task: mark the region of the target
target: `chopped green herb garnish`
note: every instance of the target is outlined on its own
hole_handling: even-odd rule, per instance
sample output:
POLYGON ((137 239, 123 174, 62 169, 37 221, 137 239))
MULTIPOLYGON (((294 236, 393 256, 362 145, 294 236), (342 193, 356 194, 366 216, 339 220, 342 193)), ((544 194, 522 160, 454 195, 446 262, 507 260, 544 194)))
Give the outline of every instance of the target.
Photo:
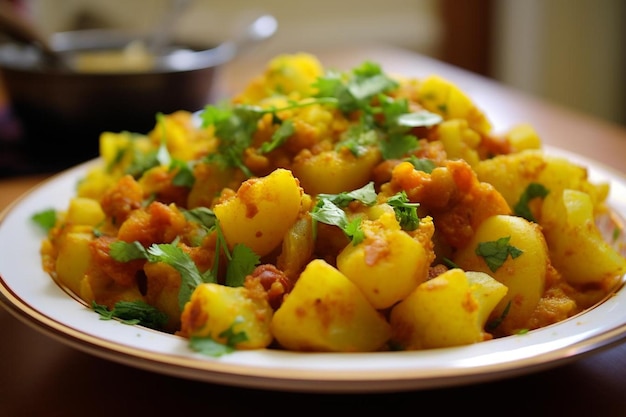
POLYGON ((110 320, 114 318, 118 318, 125 324, 133 325, 138 324, 152 329, 161 330, 164 326, 168 319, 167 315, 156 308, 142 301, 120 301, 115 304, 113 309, 109 310, 106 306, 98 304, 93 300, 92 305, 93 310, 97 312, 102 320, 110 320))
POLYGON ((529 204, 530 201, 535 198, 544 198, 548 195, 549 191, 546 187, 541 184, 537 183, 530 183, 520 197, 519 201, 515 204, 514 209, 514 213, 518 216, 522 217, 530 221, 536 221, 530 209, 529 204))
POLYGON ((31 216, 32 221, 43 229, 47 232, 55 226, 57 219, 57 212, 54 208, 50 208, 36 213, 31 216))
POLYGON ((510 236, 500 238, 496 241, 484 242, 479 243, 476 248, 475 253, 480 256, 483 257, 489 268, 492 272, 494 272, 501 267, 508 257, 515 258, 519 257, 524 252, 519 249, 509 244, 510 236))
POLYGON ((225 284, 232 287, 242 286, 247 275, 251 274, 256 266, 259 264, 260 260, 259 256, 247 246, 243 244, 236 244, 233 249, 226 272, 226 280, 225 284))
POLYGON ((276 130, 272 136, 270 141, 263 143, 259 149, 260 153, 267 153, 272 151, 279 147, 291 136, 295 133, 295 128, 292 120, 286 120, 280 124, 280 127, 276 130))
POLYGON ((370 182, 362 187, 353 191, 338 193, 340 194, 319 194, 317 199, 323 199, 328 200, 339 207, 343 208, 353 201, 359 201, 365 205, 370 206, 376 203, 377 197, 373 182, 370 182))
POLYGON ((388 198, 387 202, 394 210, 396 218, 403 230, 410 231, 417 229, 419 226, 419 218, 417 212, 417 208, 419 207, 419 203, 411 203, 408 198, 405 191, 402 191, 388 198))
POLYGON ((339 227, 351 240, 354 245, 356 245, 364 239, 364 234, 360 227, 361 223, 360 217, 350 220, 344 210, 330 200, 328 199, 320 199, 312 211, 311 215, 314 221, 323 223, 339 227))
POLYGON ((434 161, 426 158, 419 158, 413 155, 412 155, 404 159, 404 161, 410 162, 414 167, 417 170, 430 174, 437 166, 434 161))
POLYGON ((243 318, 239 316, 230 327, 219 334, 219 337, 225 337, 227 340, 225 344, 220 343, 214 340, 210 335, 205 337, 193 336, 189 340, 189 345, 191 349, 202 354, 214 357, 219 357, 225 354, 232 353, 235 349, 237 344, 248 340, 247 334, 243 331, 239 332, 235 332, 234 327, 238 324, 243 322, 243 318))

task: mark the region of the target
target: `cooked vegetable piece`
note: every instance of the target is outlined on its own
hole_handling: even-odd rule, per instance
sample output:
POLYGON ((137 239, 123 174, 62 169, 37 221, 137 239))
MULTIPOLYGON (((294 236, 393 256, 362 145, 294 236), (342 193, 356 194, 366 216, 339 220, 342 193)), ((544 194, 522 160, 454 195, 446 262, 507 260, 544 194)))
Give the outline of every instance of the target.
POLYGON ((181 333, 187 337, 210 337, 216 342, 224 344, 228 343, 227 334, 223 333, 234 325, 233 331, 245 333, 246 338, 235 345, 236 349, 255 349, 267 347, 272 342, 272 335, 269 328, 272 316, 272 310, 263 291, 244 287, 229 287, 212 283, 205 283, 198 286, 192 294, 191 300, 186 305, 181 316, 181 333))
POLYGON ((375 221, 364 221, 365 240, 357 245, 349 244, 337 257, 337 268, 357 286, 376 309, 385 309, 406 297, 418 285, 427 279, 429 262, 430 258, 421 244, 402 230, 393 213, 385 213, 375 221))
POLYGON ((495 304, 497 304, 506 292, 506 287, 485 276, 473 276, 470 281, 462 269, 451 269, 438 276, 419 285, 412 293, 393 308, 390 315, 390 323, 393 330, 392 343, 402 349, 410 350, 449 347, 477 343, 489 338, 484 329, 485 322, 495 304))
POLYGON ((566 189, 560 195, 553 193, 547 196, 543 203, 541 221, 553 264, 565 276, 567 281, 575 285, 610 282, 617 277, 626 273, 626 261, 603 237, 595 224, 592 198, 587 194, 581 191, 566 189))
POLYGON ((467 271, 477 271, 489 274, 508 288, 507 294, 499 303, 494 312, 496 316, 501 316, 510 301, 511 304, 508 313, 502 322, 500 330, 509 334, 526 328, 529 319, 544 293, 547 270, 550 264, 545 239, 538 225, 520 217, 509 215, 496 215, 485 220, 478 228, 473 238, 468 245, 457 252, 452 259, 455 264, 467 271), (482 245, 488 244, 487 249, 477 249, 482 245))
POLYGON ((358 157, 347 151, 326 151, 315 154, 306 151, 300 154, 294 159, 292 168, 295 176, 300 180, 303 188, 308 194, 315 195, 322 193, 335 194, 348 190, 354 190, 368 183, 373 167, 381 161, 380 151, 375 147, 369 147, 358 157))
POLYGON ((271 330, 279 344, 286 349, 300 351, 364 352, 382 349, 390 336, 390 326, 384 318, 367 300, 356 285, 335 268, 322 260, 313 260, 306 267, 282 305, 275 313, 272 320, 271 330))
POLYGON ((80 294, 81 283, 87 271, 91 264, 91 252, 89 246, 94 237, 91 227, 87 226, 73 226, 70 231, 66 231, 59 239, 58 244, 58 254, 56 260, 56 274, 58 281, 66 286, 75 293, 80 294))
POLYGON ((224 235, 231 249, 238 243, 244 244, 253 250, 258 256, 264 256, 280 245, 285 235, 297 219, 300 211, 302 192, 297 179, 288 170, 278 169, 266 177, 250 179, 243 183, 238 190, 235 196, 219 203, 212 209, 219 220, 224 235))

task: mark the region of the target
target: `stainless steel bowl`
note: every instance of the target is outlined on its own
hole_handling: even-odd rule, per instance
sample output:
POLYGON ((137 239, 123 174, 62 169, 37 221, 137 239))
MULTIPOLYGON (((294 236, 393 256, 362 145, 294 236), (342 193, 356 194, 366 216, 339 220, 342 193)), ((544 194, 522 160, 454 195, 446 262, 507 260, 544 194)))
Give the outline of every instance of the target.
POLYGON ((0 69, 11 107, 22 127, 24 138, 32 152, 75 160, 81 160, 98 155, 98 139, 102 131, 126 131, 146 133, 155 125, 157 113, 168 113, 178 110, 197 111, 212 101, 212 88, 216 72, 225 63, 235 57, 239 50, 273 35, 271 16, 264 16, 265 20, 257 19, 256 24, 263 23, 264 29, 259 32, 253 24, 240 40, 229 41, 215 46, 192 47, 188 45, 173 46, 160 55, 154 57, 149 69, 142 70, 130 69, 85 71, 73 67, 76 57, 87 51, 120 50, 138 39, 134 35, 118 31, 96 30, 66 32, 54 34, 50 43, 62 63, 52 63, 33 45, 11 43, 0 45, 0 69))

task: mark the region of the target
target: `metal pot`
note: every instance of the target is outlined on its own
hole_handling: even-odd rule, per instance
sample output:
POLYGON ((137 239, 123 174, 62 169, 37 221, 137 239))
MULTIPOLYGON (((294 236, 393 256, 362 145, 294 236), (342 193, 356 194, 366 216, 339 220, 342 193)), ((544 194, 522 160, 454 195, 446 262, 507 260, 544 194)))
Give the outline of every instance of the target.
POLYGON ((212 101, 212 89, 215 72, 238 53, 241 48, 272 36, 277 24, 270 15, 255 21, 240 39, 226 42, 214 47, 193 48, 186 45, 170 47, 164 54, 153 56, 149 68, 144 70, 121 68, 111 71, 85 71, 72 66, 75 58, 85 51, 120 50, 138 39, 132 34, 108 30, 96 30, 65 32, 53 35, 50 44, 60 61, 52 62, 35 46, 11 43, 0 46, 0 69, 13 112, 22 126, 24 139, 33 152, 76 160, 86 159, 98 155, 98 139, 102 131, 126 131, 145 133, 155 126, 157 113, 169 113, 178 110, 197 111, 212 101))

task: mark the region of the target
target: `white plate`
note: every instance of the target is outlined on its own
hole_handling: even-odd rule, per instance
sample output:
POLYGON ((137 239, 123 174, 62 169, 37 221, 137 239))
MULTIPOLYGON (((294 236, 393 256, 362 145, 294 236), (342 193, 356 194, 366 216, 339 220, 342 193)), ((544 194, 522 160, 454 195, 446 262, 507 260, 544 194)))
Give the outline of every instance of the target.
MULTIPOLYGON (((626 336, 626 290, 621 289, 602 303, 580 315, 557 324, 525 334, 461 347, 420 351, 353 354, 301 353, 268 350, 240 351, 218 358, 207 357, 189 351, 186 339, 119 322, 99 320, 98 315, 62 290, 41 268, 39 250, 42 233, 29 219, 32 214, 48 207, 64 210, 78 180, 96 160, 59 174, 30 192, 4 212, 0 224, 0 301, 16 316, 36 329, 79 349, 103 358, 156 372, 209 382, 246 387, 314 392, 382 392, 441 387, 479 382, 524 374, 555 366, 617 343, 626 336)), ((561 154, 588 167, 593 181, 609 181, 611 185, 609 204, 621 217, 626 217, 626 179, 619 174, 593 161, 560 150, 550 149, 550 154, 561 154)))

